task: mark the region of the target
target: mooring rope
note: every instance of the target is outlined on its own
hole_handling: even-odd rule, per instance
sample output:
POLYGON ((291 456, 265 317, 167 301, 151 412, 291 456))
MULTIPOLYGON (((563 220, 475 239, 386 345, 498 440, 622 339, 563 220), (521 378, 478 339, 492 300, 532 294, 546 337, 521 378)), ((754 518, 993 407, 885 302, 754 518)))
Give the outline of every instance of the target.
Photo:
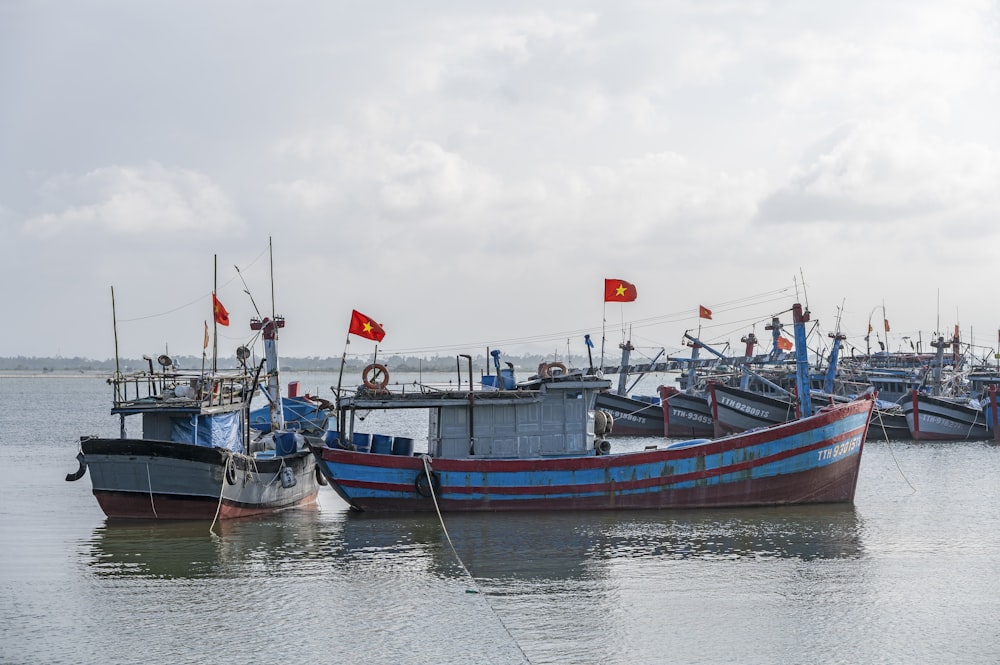
POLYGON ((902 470, 897 458, 896 457, 882 416, 882 412, 878 411, 878 424, 882 430, 884 439, 886 443, 887 447, 899 473, 906 483, 910 486, 915 494, 917 490, 908 479, 906 475, 902 470))
POLYGON ((453 543, 447 530, 437 499, 433 481, 429 455, 421 455, 430 490, 431 497, 442 529, 452 553, 462 569, 472 582, 475 587, 474 593, 481 596, 502 627, 521 654, 525 661, 530 665, 531 661, 517 640, 512 634, 507 626, 488 599, 487 595, 483 593, 476 579, 464 564, 453 543))
POLYGON ((153 497, 153 493, 151 485, 151 480, 148 463, 144 466, 146 467, 147 479, 148 488, 151 506, 154 518, 158 518, 156 511, 153 497))
POLYGON ((662 405, 649 404, 630 412, 626 412, 626 415, 629 416, 634 415, 653 408, 662 408, 662 405))
POLYGON ((218 519, 222 503, 224 490, 226 485, 228 471, 233 460, 233 456, 231 453, 226 456, 226 463, 224 467, 221 479, 221 483, 219 497, 216 512, 210 527, 210 533, 214 534, 214 527, 218 519))

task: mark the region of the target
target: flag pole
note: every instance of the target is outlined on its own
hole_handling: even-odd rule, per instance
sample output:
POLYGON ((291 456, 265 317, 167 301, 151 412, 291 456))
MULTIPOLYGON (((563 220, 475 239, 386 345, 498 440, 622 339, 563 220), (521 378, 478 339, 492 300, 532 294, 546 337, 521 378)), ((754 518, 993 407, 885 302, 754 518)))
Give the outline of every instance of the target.
MULTIPOLYGON (((218 322, 215 313, 215 302, 213 299, 213 354, 212 371, 213 375, 217 373, 217 358, 218 338, 217 334, 218 322)), ((217 297, 217 255, 213 255, 213 296, 217 297)))
MULTIPOLYGON (((201 376, 203 377, 205 373, 205 368, 207 347, 207 343, 202 343, 203 344, 202 362, 201 369, 201 376)), ((204 324, 205 336, 206 342, 207 342, 207 321, 204 324)))
MULTIPOLYGON (((116 378, 120 378, 121 376, 118 339, 114 289, 113 284, 111 287, 112 310, 113 320, 113 329, 115 352, 115 356, 116 378)), ((120 381, 115 381, 116 396, 120 401, 121 397, 120 381)))
POLYGON ((600 368, 603 373, 604 366, 605 349, 606 335, 606 311, 607 303, 606 299, 603 306, 602 319, 602 344, 600 362, 600 368))
POLYGON ((336 390, 335 393, 335 401, 338 411, 338 426, 339 424, 339 408, 341 391, 342 379, 346 362, 346 356, 347 348, 350 343, 350 333, 348 333, 345 341, 345 345, 342 357, 336 390))

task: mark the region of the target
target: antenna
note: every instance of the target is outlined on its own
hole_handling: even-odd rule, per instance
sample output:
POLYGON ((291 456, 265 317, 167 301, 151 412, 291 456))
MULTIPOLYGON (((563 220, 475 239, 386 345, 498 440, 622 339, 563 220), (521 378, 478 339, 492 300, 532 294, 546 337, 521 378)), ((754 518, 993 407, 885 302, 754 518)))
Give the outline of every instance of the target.
POLYGON ((276 319, 276 314, 274 290, 274 280, 273 257, 273 245, 271 236, 269 236, 269 258, 270 264, 271 286, 272 312, 272 319, 276 319))
POLYGON ((240 271, 239 267, 234 265, 234 267, 244 286, 244 291, 250 299, 258 318, 262 318, 259 309, 256 304, 250 291, 240 271))
POLYGON ((806 284, 803 271, 800 266, 800 276, 802 281, 803 297, 806 312, 810 311, 807 292, 806 288, 806 284))
POLYGON ((940 323, 940 288, 937 289, 936 318, 936 334, 939 334, 941 330, 940 323))

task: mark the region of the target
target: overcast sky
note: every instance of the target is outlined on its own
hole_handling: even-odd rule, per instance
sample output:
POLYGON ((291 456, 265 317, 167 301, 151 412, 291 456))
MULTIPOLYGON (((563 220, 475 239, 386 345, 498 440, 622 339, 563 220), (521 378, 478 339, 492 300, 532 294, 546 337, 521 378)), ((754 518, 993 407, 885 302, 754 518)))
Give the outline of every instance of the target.
MULTIPOLYGON (((0 355, 114 357, 113 286, 121 355, 200 353, 204 319, 210 319, 215 254, 220 297, 233 319, 218 337, 224 355, 251 337, 246 323, 255 312, 234 266, 238 266, 261 313, 272 312, 267 247, 273 237, 276 311, 288 320, 279 348, 284 356, 340 356, 353 308, 381 322, 387 333, 378 353, 440 354, 543 351, 584 353, 582 334, 606 335, 615 356, 625 328, 641 356, 679 349, 686 328, 719 345, 738 339, 801 299, 827 332, 835 328, 839 310, 848 341, 863 348, 869 322, 891 321, 890 348, 961 325, 964 339, 995 348, 1000 317, 1000 69, 1000 5, 995 0, 799 1, 440 2, 0 1, 0 281, 8 323, 0 334, 0 355), (627 279, 638 288, 635 303, 604 305, 604 278, 627 279), (713 320, 698 320, 698 305, 713 309, 713 320)), ((371 354, 373 343, 353 337, 349 354, 371 354)))

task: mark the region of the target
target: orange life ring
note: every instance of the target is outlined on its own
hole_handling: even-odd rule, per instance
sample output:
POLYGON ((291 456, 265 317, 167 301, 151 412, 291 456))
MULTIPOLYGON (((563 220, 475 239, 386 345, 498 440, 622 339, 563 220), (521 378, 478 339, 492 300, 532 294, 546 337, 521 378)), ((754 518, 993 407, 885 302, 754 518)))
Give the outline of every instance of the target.
POLYGON ((363 384, 368 388, 374 390, 384 390, 388 383, 389 379, 388 371, 384 365, 377 363, 372 363, 365 367, 362 374, 363 384))
POLYGON ((543 365, 541 375, 544 378, 548 378, 552 376, 552 369, 560 369, 562 374, 567 373, 567 368, 565 364, 561 362, 551 362, 543 365))

